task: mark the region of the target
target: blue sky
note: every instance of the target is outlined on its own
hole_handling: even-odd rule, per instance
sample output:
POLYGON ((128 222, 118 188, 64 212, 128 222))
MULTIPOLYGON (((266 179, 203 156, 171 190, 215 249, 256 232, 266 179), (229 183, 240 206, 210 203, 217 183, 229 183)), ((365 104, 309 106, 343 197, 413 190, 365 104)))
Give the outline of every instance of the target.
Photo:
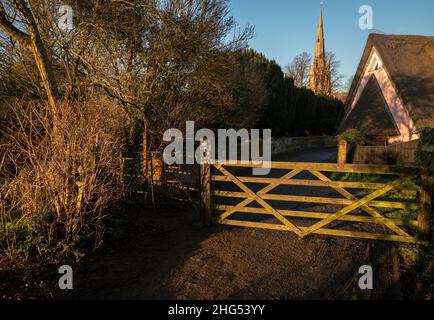
MULTIPOLYGON (((373 8, 374 18, 374 28, 388 34, 414 34, 434 36, 434 0, 324 0, 324 21, 326 50, 335 52, 341 63, 341 72, 348 77, 354 74, 363 51, 369 31, 359 29, 359 8, 363 5, 369 5, 373 8)), ((312 53, 315 42, 320 0, 230 0, 231 12, 241 27, 249 23, 255 27, 255 36, 250 42, 251 47, 264 54, 268 58, 276 60, 282 67, 289 63, 295 55, 304 51, 312 53)))

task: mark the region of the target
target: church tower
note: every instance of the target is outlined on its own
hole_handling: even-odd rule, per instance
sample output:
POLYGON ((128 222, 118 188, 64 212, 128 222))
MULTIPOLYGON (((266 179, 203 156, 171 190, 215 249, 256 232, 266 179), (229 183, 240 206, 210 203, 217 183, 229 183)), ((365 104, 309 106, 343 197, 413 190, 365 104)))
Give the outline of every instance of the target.
POLYGON ((330 68, 327 63, 325 50, 324 39, 323 18, 323 14, 322 5, 321 3, 319 20, 318 24, 317 37, 313 62, 312 66, 311 66, 308 78, 308 88, 318 94, 331 95, 331 89, 330 68))

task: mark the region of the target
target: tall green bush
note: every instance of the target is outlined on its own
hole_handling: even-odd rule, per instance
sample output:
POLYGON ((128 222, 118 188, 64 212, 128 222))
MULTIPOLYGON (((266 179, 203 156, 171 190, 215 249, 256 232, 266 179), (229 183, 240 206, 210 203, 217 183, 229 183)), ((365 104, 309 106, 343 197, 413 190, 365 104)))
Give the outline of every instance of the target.
POLYGON ((244 63, 247 59, 262 76, 265 86, 266 96, 263 102, 263 107, 258 109, 262 112, 256 127, 262 129, 271 129, 274 137, 291 136, 303 136, 307 134, 311 135, 334 134, 344 107, 343 103, 335 98, 316 95, 309 89, 295 87, 293 79, 285 76, 281 68, 274 60, 270 60, 253 50, 246 50, 241 53, 245 58, 244 63))

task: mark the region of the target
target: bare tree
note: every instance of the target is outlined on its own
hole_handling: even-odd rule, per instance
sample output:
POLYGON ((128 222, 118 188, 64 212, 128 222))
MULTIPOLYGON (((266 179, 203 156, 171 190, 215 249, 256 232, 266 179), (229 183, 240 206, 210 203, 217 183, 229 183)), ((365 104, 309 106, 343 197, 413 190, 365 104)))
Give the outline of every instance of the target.
MULTIPOLYGON (((32 6, 29 10, 35 16, 36 28, 46 50, 35 56, 44 63, 37 64, 41 69, 46 88, 51 101, 55 101, 59 90, 65 99, 79 101, 100 95, 108 96, 123 105, 137 122, 148 122, 147 128, 157 137, 167 128, 178 127, 187 120, 206 121, 210 122, 224 114, 226 108, 234 107, 236 103, 233 97, 231 78, 238 50, 245 48, 253 32, 253 28, 238 29, 230 12, 227 0, 170 0, 82 1, 64 0, 74 9, 74 28, 66 34, 58 28, 57 0, 29 0, 32 6), (53 74, 53 69, 57 78, 58 90, 53 74)), ((17 50, 12 43, 16 55, 14 67, 17 72, 9 80, 9 87, 15 87, 17 78, 27 85, 11 92, 16 92, 16 97, 38 96, 39 79, 33 75, 34 65, 27 56, 27 40, 22 40, 26 45, 20 45, 17 50), (35 92, 22 92, 30 89, 35 92)), ((18 21, 23 15, 16 3, 28 0, 2 0, 8 10, 3 10, 4 29, 9 32, 10 26, 14 27, 14 40, 31 38, 28 23, 21 25, 18 21)))
POLYGON ((310 54, 306 52, 303 52, 295 57, 290 64, 285 67, 285 71, 287 76, 293 79, 295 86, 300 87, 306 87, 308 78, 309 71, 311 64, 312 58, 310 54))
MULTIPOLYGON (((310 54, 306 52, 303 52, 295 57, 290 64, 286 66, 285 70, 287 76, 294 79, 294 84, 298 87, 306 87, 307 85, 309 73, 311 66, 312 62, 312 58, 310 54)), ((330 78, 331 86, 331 91, 332 93, 340 91, 343 89, 343 80, 346 77, 339 72, 340 64, 341 63, 337 58, 336 54, 332 52, 326 52, 326 69, 323 71, 326 73, 323 77, 324 80, 330 78)))
POLYGON ((347 78, 346 82, 345 87, 344 87, 347 92, 349 92, 351 88, 354 78, 355 75, 350 76, 349 78, 347 78))
POLYGON ((341 74, 339 70, 341 62, 337 57, 335 53, 331 52, 327 52, 326 55, 326 60, 327 70, 329 70, 330 79, 331 85, 331 92, 334 93, 338 92, 343 90, 344 86, 343 83, 344 78, 345 80, 345 75, 341 74))
MULTIPOLYGON (((183 128, 186 120, 196 121, 198 125, 214 124, 237 107, 237 103, 251 107, 250 102, 260 103, 262 77, 254 70, 237 70, 237 53, 246 46, 253 32, 252 28, 238 29, 230 13, 229 0, 63 0, 62 3, 71 5, 74 11, 73 29, 66 32, 58 27, 58 0, 0 0, 0 107, 10 105, 4 116, 0 115, 0 221, 4 210, 13 214, 11 222, 21 221, 21 217, 40 218, 47 240, 71 240, 75 242, 81 229, 90 230, 89 223, 95 226, 91 235, 83 233, 84 237, 99 242, 106 205, 117 196, 117 179, 123 176, 119 152, 124 148, 124 125, 137 128, 145 123, 155 150, 162 146, 163 132, 168 128, 183 128), (239 88, 240 96, 235 98, 234 89, 244 76, 250 78, 239 88), (52 114, 51 109, 62 111, 62 118, 52 114), (42 102, 47 94, 50 103, 42 102), (53 126, 53 119, 58 118, 57 124, 53 126), (2 201, 8 193, 8 202, 2 201)), ((0 234, 5 226, 0 224, 0 234)))
POLYGON ((48 54, 42 39, 39 26, 30 1, 22 0, 7 0, 0 2, 0 27, 4 32, 24 46, 30 47, 40 74, 47 96, 53 112, 57 110, 56 105, 60 98, 58 87, 52 68, 48 54))

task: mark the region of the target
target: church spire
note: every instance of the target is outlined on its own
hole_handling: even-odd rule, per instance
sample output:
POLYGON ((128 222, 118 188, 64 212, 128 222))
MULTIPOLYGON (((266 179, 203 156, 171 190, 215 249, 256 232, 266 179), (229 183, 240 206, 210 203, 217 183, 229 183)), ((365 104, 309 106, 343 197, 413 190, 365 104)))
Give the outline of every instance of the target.
POLYGON ((326 59, 324 39, 323 12, 322 4, 321 2, 320 10, 320 14, 318 23, 317 36, 315 47, 314 57, 312 66, 309 73, 308 84, 308 88, 318 94, 325 94, 327 95, 331 93, 330 75, 330 71, 327 65, 326 59))
POLYGON ((317 34, 317 38, 315 50, 315 57, 319 56, 320 58, 325 57, 324 35, 323 20, 323 14, 322 3, 320 6, 320 14, 319 18, 317 34))

